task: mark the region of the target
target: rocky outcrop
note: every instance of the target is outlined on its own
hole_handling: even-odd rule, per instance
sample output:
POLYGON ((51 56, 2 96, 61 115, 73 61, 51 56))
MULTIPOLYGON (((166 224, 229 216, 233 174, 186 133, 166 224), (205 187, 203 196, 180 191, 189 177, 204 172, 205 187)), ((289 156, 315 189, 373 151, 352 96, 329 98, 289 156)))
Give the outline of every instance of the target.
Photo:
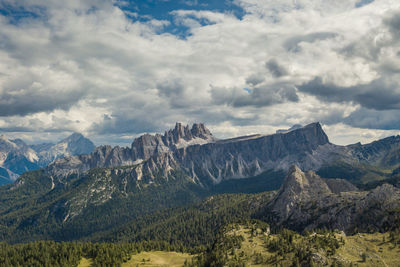
POLYGON ((387 184, 378 187, 370 191, 361 192, 357 190, 353 191, 349 191, 351 188, 346 181, 337 179, 332 184, 332 180, 326 180, 321 178, 312 171, 304 172, 300 170, 297 166, 290 167, 290 169, 281 188, 276 196, 266 207, 264 217, 278 225, 300 230, 311 229, 325 227, 351 232, 356 229, 361 230, 387 230, 386 227, 395 223, 400 217, 400 189, 387 184))

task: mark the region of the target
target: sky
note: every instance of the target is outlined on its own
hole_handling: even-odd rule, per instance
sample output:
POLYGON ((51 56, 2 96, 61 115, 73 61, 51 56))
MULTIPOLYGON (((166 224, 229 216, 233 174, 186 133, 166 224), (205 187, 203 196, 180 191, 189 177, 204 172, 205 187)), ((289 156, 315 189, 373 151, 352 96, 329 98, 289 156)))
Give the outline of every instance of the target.
POLYGON ((81 132, 98 144, 129 145, 136 136, 148 132, 161 132, 174 126, 177 121, 187 124, 203 121, 218 139, 256 133, 268 134, 295 125, 320 121, 333 144, 365 143, 399 133, 400 127, 400 0, 220 0, 151 0, 135 1, 113 0, 0 0, 0 132, 11 138, 23 138, 28 144, 59 140, 73 132, 81 132))

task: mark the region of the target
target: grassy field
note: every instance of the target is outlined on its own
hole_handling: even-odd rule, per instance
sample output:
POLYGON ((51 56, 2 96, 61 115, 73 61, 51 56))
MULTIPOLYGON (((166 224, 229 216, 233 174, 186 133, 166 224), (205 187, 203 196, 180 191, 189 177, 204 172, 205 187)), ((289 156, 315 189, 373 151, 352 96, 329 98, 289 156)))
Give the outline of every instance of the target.
POLYGON ((152 266, 154 267, 159 266, 163 266, 180 267, 184 265, 185 260, 190 260, 193 256, 193 255, 182 253, 173 252, 155 251, 150 252, 143 252, 132 256, 130 260, 122 265, 124 267, 148 266, 152 266))
POLYGON ((359 266, 400 266, 400 245, 395 246, 392 242, 389 242, 389 234, 385 233, 377 233, 373 234, 359 234, 352 236, 345 237, 345 244, 343 247, 339 248, 336 254, 337 257, 343 259, 343 261, 348 263, 350 262, 355 263, 359 266))
POLYGON ((86 258, 82 258, 78 266, 79 267, 88 267, 92 265, 92 260, 86 258))
MULTIPOLYGON (((400 266, 400 245, 396 245, 390 241, 389 233, 359 234, 352 236, 347 236, 343 233, 336 232, 334 236, 340 243, 340 246, 332 256, 326 249, 317 249, 312 252, 319 261, 316 266, 331 266, 334 262, 343 266, 358 266, 362 267, 367 266, 400 266)), ((279 238, 277 235, 268 235, 259 229, 255 231, 245 226, 240 227, 230 231, 226 235, 240 235, 244 237, 243 241, 240 248, 227 253, 232 260, 239 259, 247 264, 245 266, 277 266, 292 266, 294 253, 288 253, 281 255, 270 251, 267 247, 268 240, 275 240, 279 238)), ((309 243, 310 237, 306 237, 296 234, 293 244, 309 243)))
MULTIPOLYGON (((183 253, 172 252, 156 251, 152 251, 150 252, 144 252, 134 255, 132 255, 131 259, 127 262, 122 264, 122 267, 129 267, 144 266, 155 267, 164 266, 179 267, 183 266, 186 260, 190 260, 194 256, 189 254, 183 253)), ((87 267, 92 266, 93 261, 90 259, 82 258, 80 263, 79 263, 78 267, 87 267)))

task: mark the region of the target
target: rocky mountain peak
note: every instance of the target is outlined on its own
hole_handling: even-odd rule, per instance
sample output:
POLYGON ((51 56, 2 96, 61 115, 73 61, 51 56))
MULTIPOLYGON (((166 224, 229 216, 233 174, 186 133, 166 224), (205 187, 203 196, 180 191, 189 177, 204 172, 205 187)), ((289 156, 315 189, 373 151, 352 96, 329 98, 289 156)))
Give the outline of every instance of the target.
POLYGON ((268 218, 275 223, 279 225, 300 230, 318 228, 325 226, 346 231, 351 231, 356 227, 359 229, 365 229, 371 226, 366 219, 368 215, 374 222, 373 228, 379 229, 387 223, 387 210, 395 210, 399 208, 400 190, 391 185, 385 184, 370 191, 360 191, 349 182, 339 179, 323 179, 311 171, 303 172, 296 166, 291 166, 282 186, 275 198, 267 205, 265 210, 268 218))
POLYGON ((168 133, 171 135, 172 135, 174 141, 176 144, 179 140, 180 139, 188 140, 192 139, 192 136, 188 125, 185 126, 181 123, 179 123, 177 122, 174 129, 169 131, 168 133))
POLYGON ((61 141, 60 142, 60 143, 65 142, 72 142, 85 138, 81 133, 73 132, 75 133, 73 133, 69 136, 61 141))
POLYGON ((17 147, 17 143, 16 145, 12 140, 8 139, 5 135, 1 135, 0 138, 0 146, 5 147, 13 148, 17 147))
POLYGON ((289 170, 280 189, 278 194, 270 204, 270 210, 277 214, 282 221, 286 220, 299 212, 297 208, 302 203, 318 200, 332 193, 326 183, 313 171, 303 172, 297 165, 292 165, 289 170))
POLYGON ((321 124, 319 122, 315 122, 305 126, 305 127, 301 128, 305 130, 305 131, 309 131, 311 135, 316 137, 317 139, 318 140, 323 143, 329 143, 329 141, 328 137, 322 128, 321 124))
POLYGON ((315 194, 330 194, 331 192, 328 186, 323 179, 318 176, 315 172, 311 171, 304 172, 296 165, 292 165, 289 169, 288 173, 283 183, 281 188, 281 192, 298 197, 308 198, 313 196, 315 194))
POLYGON ((214 138, 209 130, 201 123, 199 124, 195 123, 190 129, 188 125, 185 126, 181 123, 177 122, 174 128, 167 131, 163 135, 157 134, 156 135, 146 134, 136 138, 133 142, 131 148, 133 160, 145 160, 152 156, 163 153, 176 151, 174 150, 196 144, 204 144, 214 140, 214 138))
POLYGON ((202 123, 197 124, 196 122, 192 127, 191 132, 194 137, 197 137, 205 139, 211 139, 209 138, 213 135, 212 134, 208 128, 202 123))
POLYGON ((175 126, 175 128, 165 132, 164 137, 169 140, 176 144, 179 143, 180 140, 189 141, 193 139, 198 138, 204 139, 206 140, 213 139, 211 132, 207 129, 203 123, 194 123, 190 129, 188 125, 184 126, 181 122, 177 122, 175 126))

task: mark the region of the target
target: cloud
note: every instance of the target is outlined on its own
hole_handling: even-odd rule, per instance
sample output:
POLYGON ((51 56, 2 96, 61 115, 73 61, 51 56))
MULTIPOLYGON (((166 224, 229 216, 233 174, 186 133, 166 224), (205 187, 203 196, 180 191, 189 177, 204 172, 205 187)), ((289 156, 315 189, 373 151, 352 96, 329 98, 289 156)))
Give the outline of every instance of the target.
POLYGON ((229 105, 235 107, 244 107, 248 106, 263 107, 279 104, 287 102, 298 102, 299 98, 294 87, 289 84, 281 83, 277 83, 272 85, 264 85, 258 86, 248 90, 237 88, 212 88, 211 91, 212 97, 214 102, 219 105, 229 105))
MULTIPOLYGON (((0 15, 0 117, 0 130, 14 132, 54 132, 81 131, 97 140, 122 141, 126 137, 148 131, 161 131, 180 121, 187 123, 199 121, 209 124, 222 136, 287 128, 296 123, 305 124, 319 119, 330 127, 341 122, 358 127, 389 129, 399 128, 395 116, 389 116, 390 110, 399 109, 399 17, 400 3, 385 1, 340 0, 336 1, 304 0, 263 1, 255 0, 235 0, 234 4, 243 8, 243 16, 237 17, 229 10, 191 10, 175 10, 168 14, 173 20, 141 19, 141 11, 133 8, 130 15, 123 10, 124 2, 98 1, 65 1, 1 1, 0 7, 9 9, 8 15, 0 15), (357 118, 364 122, 368 114, 385 117, 381 126, 378 120, 357 124, 357 118), (190 34, 184 36, 174 35, 173 27, 185 27, 190 34), (13 12, 28 15, 17 19, 13 12)), ((355 140, 360 132, 355 130, 353 136, 355 140)))
POLYGON ((270 59, 266 64, 267 69, 271 72, 274 77, 278 78, 284 76, 288 74, 285 68, 278 64, 278 62, 274 59, 270 59))
POLYGON ((322 100, 329 102, 352 102, 370 109, 381 110, 400 109, 400 88, 397 81, 386 80, 382 78, 375 80, 370 83, 347 87, 340 86, 330 83, 324 83, 320 77, 318 77, 313 80, 299 86, 298 89, 303 92, 316 96, 322 100))
POLYGON ((371 129, 394 130, 400 130, 400 110, 390 110, 380 111, 372 110, 364 108, 361 108, 356 111, 352 113, 344 119, 344 123, 351 126, 361 128, 367 129, 367 128, 371 129))
POLYGON ((316 33, 312 33, 303 35, 294 36, 286 40, 284 44, 285 49, 293 53, 300 52, 301 48, 300 44, 303 42, 310 43, 312 43, 321 40, 325 40, 337 37, 338 35, 337 33, 329 32, 314 32, 316 33))

